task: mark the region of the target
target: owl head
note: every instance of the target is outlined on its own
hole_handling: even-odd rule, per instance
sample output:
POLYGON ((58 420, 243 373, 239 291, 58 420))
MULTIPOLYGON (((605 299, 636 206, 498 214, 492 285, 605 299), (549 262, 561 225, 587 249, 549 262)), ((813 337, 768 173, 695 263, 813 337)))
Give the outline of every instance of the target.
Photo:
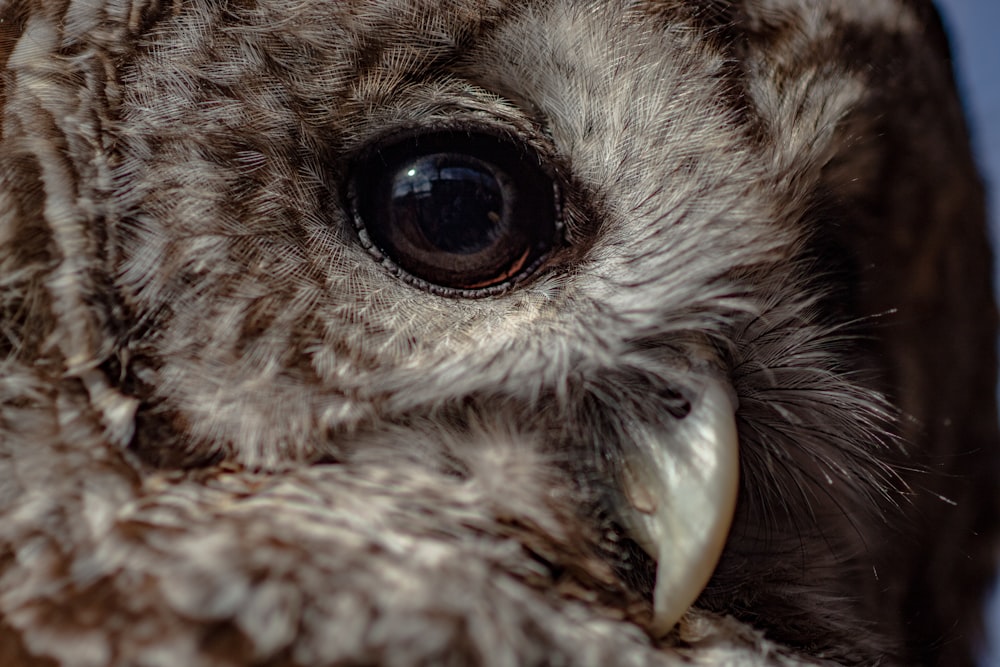
MULTIPOLYGON (((936 16, 922 3, 713 2, 192 2, 8 7, 0 187, 0 279, 12 288, 0 299, 9 394, 0 425, 12 440, 113 457, 129 510, 187 494, 221 525, 238 522, 223 551, 278 529, 233 509, 280 484, 378 494, 359 480, 437 479, 410 500, 449 508, 456 479, 493 524, 518 527, 514 541, 531 550, 535 538, 560 547, 535 549, 593 589, 603 580, 634 627, 667 642, 689 607, 735 615, 799 650, 858 662, 884 655, 938 655, 944 622, 989 575, 988 564, 958 575, 956 546, 912 554, 942 520, 967 549, 989 550, 997 503, 974 504, 997 474, 996 419, 991 405, 993 309, 979 190, 936 16), (33 400, 60 416, 42 432, 21 411, 33 400)), ((116 572, 98 531, 70 547, 116 572)), ((251 581, 273 581, 276 566, 268 562, 251 581)), ((225 598, 223 572, 202 572, 225 598)), ((5 456, 26 461, 22 443, 5 456)))

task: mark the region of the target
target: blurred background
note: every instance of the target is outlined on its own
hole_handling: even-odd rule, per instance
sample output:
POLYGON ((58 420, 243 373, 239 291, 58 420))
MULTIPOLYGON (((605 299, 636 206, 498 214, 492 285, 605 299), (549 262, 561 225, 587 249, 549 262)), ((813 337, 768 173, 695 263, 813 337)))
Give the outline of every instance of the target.
MULTIPOLYGON (((1000 0, 937 0, 946 25, 950 32, 959 84, 964 96, 980 167, 991 191, 989 200, 993 245, 1000 255, 1000 147, 1000 0)), ((988 646, 983 648, 982 667, 1000 667, 1000 592, 994 595, 989 613, 990 637, 988 646)), ((1000 286, 1000 266, 994 269, 994 284, 1000 286)))

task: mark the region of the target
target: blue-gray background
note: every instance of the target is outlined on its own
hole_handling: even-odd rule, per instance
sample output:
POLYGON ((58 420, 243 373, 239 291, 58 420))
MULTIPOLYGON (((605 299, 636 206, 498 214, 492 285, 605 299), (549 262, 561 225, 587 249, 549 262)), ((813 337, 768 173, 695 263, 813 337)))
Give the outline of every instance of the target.
MULTIPOLYGON (((981 168, 991 191, 989 202, 994 248, 1000 249, 1000 135, 1000 34, 1000 0, 937 0, 947 27, 950 31, 959 81, 970 117, 972 132, 981 168)), ((983 651, 983 667, 1000 667, 1000 595, 995 595, 990 613, 990 643, 983 651)), ((995 284, 1000 285, 1000 271, 995 270, 995 284)))

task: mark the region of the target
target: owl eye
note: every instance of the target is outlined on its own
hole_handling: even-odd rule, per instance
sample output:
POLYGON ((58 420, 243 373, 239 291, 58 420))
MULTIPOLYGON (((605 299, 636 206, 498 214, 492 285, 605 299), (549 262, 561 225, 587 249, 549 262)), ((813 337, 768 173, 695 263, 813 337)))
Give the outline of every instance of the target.
POLYGON ((558 195, 553 179, 545 172, 538 156, 523 146, 490 135, 455 132, 415 135, 371 150, 353 166, 348 198, 361 239, 379 259, 402 270, 404 278, 452 290, 493 293, 531 274, 542 262, 557 240, 560 225, 558 195))

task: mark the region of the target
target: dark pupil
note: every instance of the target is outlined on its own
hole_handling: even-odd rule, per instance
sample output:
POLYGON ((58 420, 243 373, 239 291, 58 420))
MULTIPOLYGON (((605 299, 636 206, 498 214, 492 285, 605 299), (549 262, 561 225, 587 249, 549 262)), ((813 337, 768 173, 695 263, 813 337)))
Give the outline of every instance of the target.
POLYGON ((479 252, 494 244, 502 232, 500 226, 504 216, 503 193, 495 175, 489 167, 473 157, 450 154, 431 154, 405 164, 396 172, 391 181, 391 209, 400 230, 408 230, 409 241, 418 247, 455 254, 471 254, 479 252))

